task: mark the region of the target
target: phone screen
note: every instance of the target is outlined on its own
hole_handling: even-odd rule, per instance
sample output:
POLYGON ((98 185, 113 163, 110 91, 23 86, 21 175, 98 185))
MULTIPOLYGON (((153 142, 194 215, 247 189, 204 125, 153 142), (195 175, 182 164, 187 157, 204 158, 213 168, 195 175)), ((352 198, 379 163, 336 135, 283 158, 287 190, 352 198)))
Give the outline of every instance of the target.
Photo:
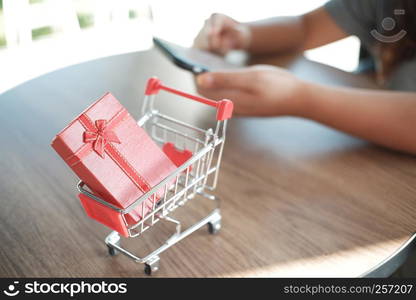
POLYGON ((159 38, 154 38, 153 40, 157 48, 158 48, 171 60, 178 66, 182 68, 192 72, 196 74, 202 73, 208 71, 213 71, 217 70, 224 69, 236 68, 236 66, 224 60, 224 58, 206 51, 194 48, 186 48, 166 41, 159 38))

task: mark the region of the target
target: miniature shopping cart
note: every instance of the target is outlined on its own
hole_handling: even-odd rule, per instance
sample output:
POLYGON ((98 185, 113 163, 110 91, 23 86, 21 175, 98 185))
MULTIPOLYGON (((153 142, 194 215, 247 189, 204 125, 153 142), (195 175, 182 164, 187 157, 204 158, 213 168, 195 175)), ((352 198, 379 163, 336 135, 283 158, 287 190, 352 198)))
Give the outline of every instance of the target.
POLYGON ((221 229, 221 217, 218 197, 211 194, 217 184, 218 176, 225 139, 227 120, 232 116, 233 104, 230 100, 215 101, 191 95, 163 85, 157 78, 150 78, 147 84, 142 110, 142 116, 138 121, 138 125, 144 128, 151 136, 153 140, 161 146, 171 145, 181 154, 184 150, 191 154, 176 170, 130 205, 123 209, 118 208, 93 194, 87 189, 82 181, 78 184, 79 191, 96 201, 116 211, 120 214, 128 233, 128 237, 139 237, 148 229, 155 225, 158 221, 163 220, 176 224, 176 232, 168 238, 164 244, 146 256, 138 257, 121 246, 121 237, 117 231, 112 232, 104 239, 111 256, 121 253, 137 262, 145 264, 145 273, 149 275, 159 269, 159 255, 164 251, 198 229, 207 224, 209 232, 214 235, 221 229), (155 95, 161 90, 172 93, 217 108, 216 120, 217 120, 215 128, 203 129, 176 119, 162 113, 154 108, 155 95), (169 215, 197 195, 216 203, 215 209, 208 215, 197 223, 182 231, 180 222, 169 215), (149 212, 142 212, 142 217, 140 221, 132 225, 127 223, 125 215, 139 206, 144 209, 144 202, 150 198, 152 206, 149 212))

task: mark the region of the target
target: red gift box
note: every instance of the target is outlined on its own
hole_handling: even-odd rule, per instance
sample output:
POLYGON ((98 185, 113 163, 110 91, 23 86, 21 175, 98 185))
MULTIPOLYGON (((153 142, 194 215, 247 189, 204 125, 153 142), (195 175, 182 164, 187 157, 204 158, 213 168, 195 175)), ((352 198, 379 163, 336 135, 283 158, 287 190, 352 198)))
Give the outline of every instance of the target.
POLYGON ((126 221, 127 225, 131 225, 135 222, 127 216, 129 216, 127 213, 125 216, 125 221, 122 219, 122 215, 116 211, 101 203, 92 199, 86 195, 80 193, 78 196, 85 211, 88 216, 106 226, 118 232, 123 236, 128 237, 128 230, 125 222, 126 221))
MULTIPOLYGON (((78 196, 83 207, 86 213, 89 217, 114 230, 115 230, 125 237, 128 237, 128 228, 126 227, 133 225, 137 222, 132 218, 130 214, 124 214, 124 221, 121 213, 95 200, 84 194, 80 193, 78 196)), ((145 210, 143 212, 140 210, 140 214, 146 215, 152 208, 151 204, 150 199, 148 199, 146 205, 140 205, 141 209, 143 208, 145 210)))
MULTIPOLYGON (((78 176, 96 195, 120 208, 125 208, 132 203, 175 170, 176 166, 172 162, 136 122, 112 94, 107 93, 88 108, 57 135, 51 145, 62 158, 78 176)), ((87 197, 89 200, 81 199, 87 214, 95 219, 99 218, 101 212, 102 219, 111 218, 110 211, 117 212, 109 208, 108 210, 100 209, 99 203, 87 197)), ((130 222, 139 221, 142 217, 142 212, 147 213, 150 207, 154 205, 150 198, 143 203, 144 207, 140 205, 125 216, 130 222)))
MULTIPOLYGON (((192 157, 193 153, 190 151, 186 149, 182 150, 177 149, 173 143, 168 142, 163 145, 162 149, 163 151, 171 160, 177 167, 181 166, 183 164, 192 157)), ((191 165, 188 170, 191 171, 191 165)))

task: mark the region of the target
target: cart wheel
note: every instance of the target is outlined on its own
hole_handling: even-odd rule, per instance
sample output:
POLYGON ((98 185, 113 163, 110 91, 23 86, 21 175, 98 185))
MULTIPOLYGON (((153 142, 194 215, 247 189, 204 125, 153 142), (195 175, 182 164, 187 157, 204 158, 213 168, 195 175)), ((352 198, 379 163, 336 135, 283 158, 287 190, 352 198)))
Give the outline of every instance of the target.
POLYGON ((217 234, 221 228, 221 222, 219 221, 215 221, 217 222, 209 222, 208 225, 208 232, 211 234, 217 234))
POLYGON ((152 269, 150 265, 146 264, 145 265, 144 271, 146 275, 151 275, 152 273, 152 269))
POLYGON ((110 246, 106 246, 108 247, 108 252, 110 256, 114 256, 118 254, 119 252, 119 251, 110 246))
MULTIPOLYGON (((112 256, 114 256, 118 254, 119 252, 118 250, 114 248, 109 245, 107 245, 109 255, 112 256)), ((121 245, 120 239, 119 242, 118 240, 115 244, 120 247, 121 245)))
POLYGON ((146 275, 151 275, 159 269, 159 265, 160 259, 158 256, 156 256, 152 258, 147 262, 146 261, 145 266, 144 271, 146 275))

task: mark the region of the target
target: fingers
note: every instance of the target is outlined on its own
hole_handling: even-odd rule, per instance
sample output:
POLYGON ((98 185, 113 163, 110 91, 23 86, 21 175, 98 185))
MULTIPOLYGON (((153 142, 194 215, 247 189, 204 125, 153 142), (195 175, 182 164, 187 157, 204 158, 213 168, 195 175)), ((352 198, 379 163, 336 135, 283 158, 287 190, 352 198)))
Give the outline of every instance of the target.
POLYGON ((227 16, 220 14, 216 13, 212 14, 210 18, 206 20, 203 27, 194 40, 194 46, 201 49, 211 51, 220 54, 224 54, 233 48, 233 43, 227 35, 226 32, 230 30, 236 26, 237 22, 227 16))
POLYGON ((241 92, 237 90, 221 89, 215 89, 217 90, 210 89, 198 88, 198 93, 210 99, 217 100, 228 99, 234 101, 235 98, 236 100, 241 93, 241 92))
POLYGON ((198 48, 202 50, 209 50, 208 37, 207 39, 208 33, 208 21, 210 20, 205 20, 204 26, 201 29, 198 33, 194 40, 194 42, 193 47, 198 48))
POLYGON ((249 92, 246 92, 242 90, 234 89, 233 90, 229 89, 208 89, 198 88, 198 93, 208 98, 216 100, 228 99, 234 102, 234 108, 233 115, 251 115, 255 110, 256 103, 253 100, 255 99, 254 95, 249 92))
POLYGON ((241 109, 242 103, 248 102, 245 100, 252 97, 250 94, 239 90, 221 89, 208 89, 198 88, 198 93, 207 98, 219 101, 225 99, 226 99, 230 100, 234 102, 234 114, 244 114, 244 109, 241 109))
POLYGON ((223 28, 224 20, 224 16, 219 14, 213 14, 209 20, 208 25, 208 43, 211 50, 221 49, 221 32, 223 28))
POLYGON ((210 72, 201 74, 197 76, 196 81, 199 88, 206 89, 238 89, 247 91, 251 91, 253 87, 253 84, 257 81, 255 77, 255 73, 251 72, 246 69, 240 70, 234 70, 218 72, 210 72))
POLYGON ((253 79, 254 72, 246 68, 246 69, 204 73, 196 77, 197 88, 199 93, 204 96, 214 100, 228 99, 234 102, 235 113, 244 115, 252 113, 254 104, 252 99, 255 99, 255 91, 256 85, 253 79))
POLYGON ((234 43, 235 42, 231 39, 221 39, 220 44, 220 54, 224 55, 230 51, 231 50, 235 48, 234 43))

